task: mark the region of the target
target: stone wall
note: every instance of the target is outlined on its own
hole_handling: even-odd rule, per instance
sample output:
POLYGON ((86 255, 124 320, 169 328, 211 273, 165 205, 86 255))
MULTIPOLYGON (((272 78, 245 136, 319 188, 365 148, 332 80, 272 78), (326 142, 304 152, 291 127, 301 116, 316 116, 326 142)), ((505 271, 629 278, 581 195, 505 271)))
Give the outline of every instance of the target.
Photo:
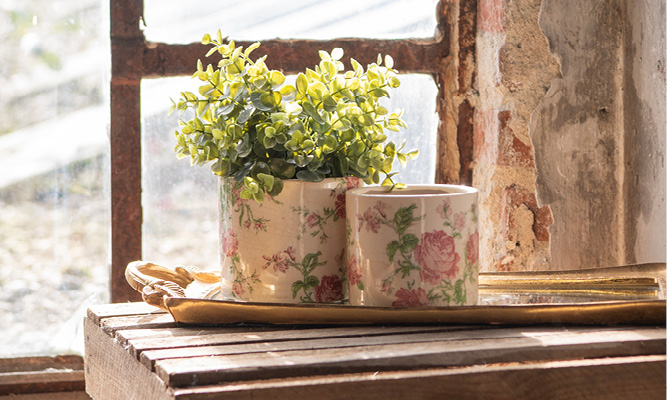
POLYGON ((476 68, 475 94, 468 97, 474 107, 473 183, 480 191, 480 220, 483 225, 480 241, 483 269, 504 271, 595 267, 665 260, 665 3, 659 0, 585 0, 574 2, 551 0, 477 0, 476 68))

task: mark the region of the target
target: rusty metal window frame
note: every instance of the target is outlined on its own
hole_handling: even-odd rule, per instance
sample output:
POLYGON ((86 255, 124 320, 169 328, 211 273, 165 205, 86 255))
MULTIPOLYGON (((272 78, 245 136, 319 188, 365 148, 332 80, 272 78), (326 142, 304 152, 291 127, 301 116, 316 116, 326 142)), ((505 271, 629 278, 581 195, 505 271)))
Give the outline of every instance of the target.
MULTIPOLYGON (((124 273, 127 263, 142 258, 141 111, 141 80, 153 78, 190 75, 196 60, 205 56, 207 48, 199 43, 180 45, 147 42, 141 29, 144 5, 143 0, 112 0, 110 4, 111 72, 110 93, 111 199, 111 302, 140 301, 140 296, 125 282, 124 273)), ((295 73, 319 61, 317 49, 343 47, 347 57, 353 57, 363 64, 372 62, 377 53, 391 54, 401 72, 431 74, 438 87, 438 103, 439 124, 437 133, 439 146, 436 164, 436 182, 452 181, 451 164, 455 163, 458 182, 470 184, 472 155, 472 109, 466 100, 454 100, 452 93, 467 93, 472 81, 467 72, 473 69, 469 64, 474 55, 474 37, 477 0, 441 0, 436 7, 437 28, 433 37, 424 39, 411 38, 387 40, 361 38, 322 40, 263 40, 259 52, 268 55, 274 69, 282 69, 285 74, 295 73), (454 134, 445 122, 449 102, 459 102, 453 109, 458 110, 454 134), (453 160, 448 155, 453 147, 458 154, 458 160, 453 160), (448 88, 445 83, 452 80, 452 70, 455 89, 448 88)), ((237 42, 246 48, 251 42, 237 42)))

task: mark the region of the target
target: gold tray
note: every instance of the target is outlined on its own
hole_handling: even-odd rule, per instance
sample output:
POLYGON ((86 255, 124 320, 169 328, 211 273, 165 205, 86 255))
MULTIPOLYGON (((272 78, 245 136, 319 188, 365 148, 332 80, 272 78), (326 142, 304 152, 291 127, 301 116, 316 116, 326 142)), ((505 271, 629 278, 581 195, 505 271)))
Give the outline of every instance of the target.
POLYGON ((209 272, 200 272, 196 267, 182 267, 167 268, 149 262, 137 261, 129 264, 126 270, 126 277, 131 286, 143 294, 144 302, 168 310, 178 323, 205 325, 240 324, 311 324, 315 325, 404 324, 665 324, 666 307, 665 298, 665 263, 659 263, 570 271, 546 272, 484 273, 479 275, 479 305, 469 306, 408 308, 355 306, 344 304, 289 304, 244 302, 219 298, 219 275, 209 272))

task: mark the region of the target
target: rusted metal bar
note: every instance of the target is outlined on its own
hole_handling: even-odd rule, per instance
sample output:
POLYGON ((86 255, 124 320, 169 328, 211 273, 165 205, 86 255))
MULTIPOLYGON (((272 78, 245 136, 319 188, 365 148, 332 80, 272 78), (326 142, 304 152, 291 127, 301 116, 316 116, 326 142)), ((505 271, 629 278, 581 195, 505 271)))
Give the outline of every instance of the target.
POLYGON ((110 94, 111 198, 112 235, 111 302, 120 302, 141 300, 140 296, 125 282, 124 273, 127 263, 142 258, 141 236, 142 222, 141 193, 141 145, 140 86, 143 57, 144 38, 139 26, 143 11, 143 0, 110 1, 111 23, 110 27, 112 71, 111 75, 110 94))
MULTIPOLYGON (((448 36, 442 36, 437 39, 412 39, 386 40, 354 38, 350 39, 318 40, 267 40, 261 42, 261 47, 253 52, 253 56, 267 55, 270 68, 281 70, 286 74, 302 72, 305 67, 311 67, 319 62, 318 49, 330 50, 336 47, 344 48, 345 53, 344 62, 349 66, 349 57, 354 58, 363 65, 375 62, 378 53, 391 55, 400 73, 434 73, 438 70, 442 58, 446 56, 449 48, 448 36)), ((196 62, 199 58, 206 64, 205 54, 210 47, 196 43, 185 45, 172 45, 160 43, 148 43, 145 50, 143 75, 148 78, 190 75, 196 69, 196 62)), ((253 42, 236 42, 237 46, 247 47, 253 42)), ((212 55, 210 63, 214 63, 216 59, 212 55)))

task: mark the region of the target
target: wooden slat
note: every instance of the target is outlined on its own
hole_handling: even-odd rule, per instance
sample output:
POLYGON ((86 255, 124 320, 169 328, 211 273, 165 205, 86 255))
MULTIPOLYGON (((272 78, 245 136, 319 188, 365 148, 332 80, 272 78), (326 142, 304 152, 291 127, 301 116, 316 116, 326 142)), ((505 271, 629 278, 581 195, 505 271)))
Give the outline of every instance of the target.
MULTIPOLYGON (((610 334, 611 328, 607 331, 593 328, 579 328, 574 332, 560 328, 550 328, 546 330, 542 328, 510 329, 458 330, 425 332, 412 327, 412 331, 406 330, 402 332, 377 332, 359 336, 350 341, 351 336, 335 337, 323 332, 322 338, 304 338, 286 341, 262 341, 258 342, 246 341, 239 344, 235 342, 222 345, 212 345, 197 347, 180 347, 179 341, 175 340, 166 347, 156 350, 133 351, 140 354, 140 361, 149 368, 153 369, 156 362, 171 359, 180 359, 192 357, 202 357, 295 350, 310 350, 332 348, 372 346, 374 345, 428 342, 441 342, 445 340, 475 340, 530 337, 535 338, 550 336, 566 337, 580 335, 585 332, 593 332, 610 334)), ((128 345, 132 347, 131 341, 128 345)))
POLYGON ((42 357, 0 358, 0 395, 13 394, 21 394, 47 392, 82 391, 84 387, 83 366, 83 360, 81 356, 66 355, 62 356, 42 357))
MULTIPOLYGON (((343 60, 349 69, 349 57, 354 58, 363 65, 375 62, 378 53, 391 55, 395 62, 395 68, 402 73, 434 73, 438 71, 443 58, 447 56, 449 49, 448 37, 443 35, 440 39, 397 39, 391 40, 352 38, 327 40, 308 40, 278 39, 261 41, 261 47, 253 53, 253 57, 267 56, 267 63, 271 69, 281 70, 288 75, 305 71, 306 66, 312 68, 320 61, 318 50, 324 49, 329 51, 336 47, 344 48, 345 54, 343 60)), ((148 78, 157 77, 191 75, 196 68, 197 59, 201 59, 204 64, 215 64, 220 59, 212 56, 208 60, 205 56, 210 47, 196 43, 184 45, 175 45, 160 43, 147 43, 143 61, 143 75, 148 78)), ((254 42, 237 41, 236 45, 246 48, 254 42)))
MULTIPOLYGON (((395 343, 409 343, 435 341, 442 337, 437 333, 450 332, 455 328, 425 329, 413 329, 371 328, 364 330, 357 328, 349 328, 343 331, 327 329, 316 332, 309 331, 298 337, 293 336, 289 339, 281 338, 281 335, 275 335, 275 339, 259 340, 254 338, 221 344, 195 347, 180 347, 178 341, 169 342, 169 347, 156 350, 133 351, 134 343, 129 342, 130 352, 139 356, 143 364, 152 369, 156 360, 181 359, 190 357, 213 356, 270 352, 292 350, 308 350, 328 348, 336 348, 395 343)), ((459 336, 465 336, 471 332, 466 331, 459 336)))
POLYGON ((318 338, 331 338, 340 337, 353 338, 367 336, 391 334, 410 332, 442 332, 454 330, 467 329, 463 327, 441 327, 433 326, 411 327, 383 327, 362 327, 327 328, 266 330, 256 330, 249 328, 240 329, 236 332, 218 333, 175 338, 164 337, 160 338, 150 338, 131 340, 127 343, 130 351, 137 355, 144 351, 158 349, 203 346, 222 344, 233 344, 267 342, 302 340, 318 338))
POLYGON ((99 326, 112 336, 119 330, 124 329, 136 329, 171 328, 176 326, 176 323, 171 315, 165 313, 159 314, 136 315, 132 315, 123 317, 113 317, 105 318, 100 321, 99 326))
POLYGON ((283 328, 273 326, 254 326, 250 327, 234 326, 222 326, 213 328, 209 327, 186 327, 164 328, 166 327, 143 329, 126 329, 117 331, 115 336, 121 345, 126 346, 130 346, 130 341, 135 340, 147 339, 151 341, 166 338, 172 338, 179 342, 184 338, 203 336, 208 337, 211 335, 230 333, 272 331, 278 330, 283 328))
POLYGON ((660 328, 643 328, 629 331, 611 332, 587 332, 579 335, 488 339, 474 340, 444 340, 425 343, 411 343, 297 351, 271 352, 252 354, 190 358, 182 360, 165 360, 156 362, 156 373, 171 386, 188 386, 194 384, 211 384, 241 380, 261 379, 354 372, 472 365, 493 362, 506 362, 542 360, 561 360, 571 358, 661 354, 665 354, 665 330, 660 328))
POLYGON ((665 355, 636 357, 608 358, 597 360, 574 360, 524 364, 494 365, 406 371, 376 372, 331 376, 303 377, 286 380, 270 380, 236 383, 225 385, 179 389, 174 392, 174 398, 181 400, 219 400, 304 399, 335 400, 354 398, 359 400, 372 399, 391 399, 395 398, 432 400, 464 400, 468 399, 487 400, 541 399, 562 400, 588 400, 592 399, 621 400, 633 399, 654 400, 665 399, 665 355))
POLYGON ((99 325, 101 320, 104 318, 115 317, 120 317, 134 315, 157 314, 166 314, 166 311, 147 304, 144 302, 133 302, 131 303, 126 303, 106 304, 91 306, 87 312, 87 317, 91 319, 94 323, 99 325))
POLYGON ((81 356, 75 355, 64 355, 60 356, 54 356, 8 358, 0 358, 0 373, 31 372, 43 371, 49 369, 58 369, 79 370, 83 370, 83 360, 81 356))
POLYGON ((0 373, 0 395, 51 392, 57 392, 80 391, 84 389, 84 374, 83 370, 72 371, 72 370, 55 370, 45 371, 15 372, 11 373, 0 373))

